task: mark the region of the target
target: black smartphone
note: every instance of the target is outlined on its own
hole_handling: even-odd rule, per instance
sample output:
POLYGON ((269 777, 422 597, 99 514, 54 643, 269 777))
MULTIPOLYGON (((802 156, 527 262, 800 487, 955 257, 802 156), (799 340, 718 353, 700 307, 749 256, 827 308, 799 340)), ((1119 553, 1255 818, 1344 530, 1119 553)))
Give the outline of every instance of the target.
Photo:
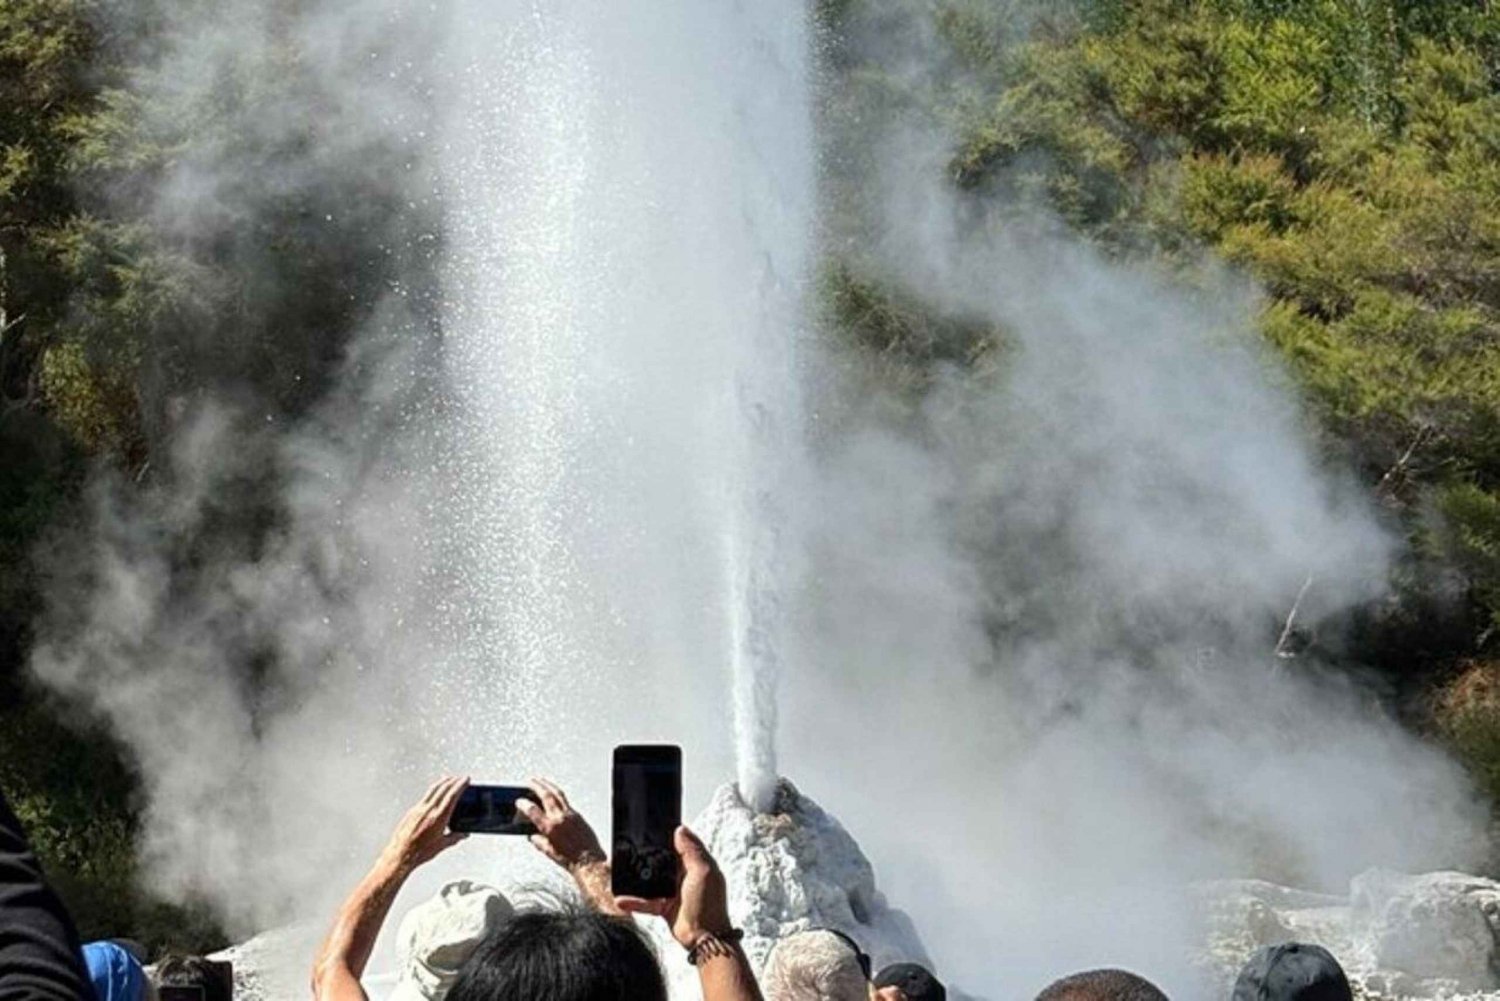
POLYGON ((204 1001, 206 993, 205 989, 202 985, 184 986, 176 986, 162 985, 157 987, 156 992, 159 1001, 204 1001))
MULTIPOLYGON (((164 984, 156 986, 156 991, 159 1001, 204 1001, 208 991, 203 983, 189 985, 176 985, 164 984)), ((234 987, 233 966, 230 961, 219 961, 204 959, 203 963, 207 966, 207 977, 217 981, 215 993, 227 998, 233 999, 234 987)))
POLYGON ((454 832, 511 835, 528 835, 536 833, 536 827, 515 809, 517 800, 524 798, 536 802, 537 796, 529 788, 515 786, 484 785, 469 785, 459 797, 449 821, 449 829, 454 832))
POLYGON ((678 860, 673 843, 675 831, 681 822, 681 748, 673 745, 621 745, 614 750, 612 779, 612 889, 615 895, 648 898, 669 898, 676 895, 678 882, 678 860))

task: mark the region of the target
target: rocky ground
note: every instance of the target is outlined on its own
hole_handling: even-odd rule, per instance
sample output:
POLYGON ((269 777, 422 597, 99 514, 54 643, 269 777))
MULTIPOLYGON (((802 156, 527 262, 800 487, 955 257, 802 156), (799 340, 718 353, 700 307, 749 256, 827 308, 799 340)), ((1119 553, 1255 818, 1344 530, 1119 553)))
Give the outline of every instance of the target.
POLYGON ((1198 889, 1210 937, 1204 963, 1213 978, 1224 985, 1224 996, 1243 960, 1258 947, 1294 940, 1322 945, 1339 958, 1357 991, 1369 999, 1443 999, 1500 997, 1500 882, 1455 872, 1410 875, 1371 869, 1352 880, 1348 896, 1313 894, 1260 881, 1238 880, 1202 884, 1198 889))

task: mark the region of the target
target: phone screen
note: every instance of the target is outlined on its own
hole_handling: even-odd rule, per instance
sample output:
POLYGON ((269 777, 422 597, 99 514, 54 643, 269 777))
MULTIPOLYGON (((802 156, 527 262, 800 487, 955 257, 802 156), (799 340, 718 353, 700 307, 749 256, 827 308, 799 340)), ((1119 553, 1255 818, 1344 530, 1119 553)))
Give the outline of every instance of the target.
MULTIPOLYGON (((232 999, 234 994, 234 982, 233 965, 231 961, 203 959, 208 968, 208 973, 205 979, 216 980, 216 984, 211 984, 216 995, 232 999)), ((204 1001, 209 992, 202 982, 194 984, 161 984, 156 986, 155 991, 159 1001, 204 1001)))
POLYGON ((156 993, 159 1001, 204 1001, 206 992, 202 985, 182 986, 161 985, 156 988, 156 993))
POLYGON ((670 745, 623 745, 615 749, 613 772, 612 891, 617 895, 667 899, 677 892, 678 860, 673 844, 674 832, 681 822, 681 748, 670 745))
POLYGON ((523 786, 469 785, 459 797, 449 821, 449 829, 455 832, 512 835, 528 835, 536 833, 536 828, 516 811, 516 800, 523 798, 535 801, 537 795, 523 786))

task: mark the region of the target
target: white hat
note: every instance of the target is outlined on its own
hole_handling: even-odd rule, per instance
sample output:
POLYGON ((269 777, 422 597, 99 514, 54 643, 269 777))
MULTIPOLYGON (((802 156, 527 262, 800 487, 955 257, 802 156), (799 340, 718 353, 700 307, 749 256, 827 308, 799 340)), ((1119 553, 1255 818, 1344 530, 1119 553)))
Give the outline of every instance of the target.
POLYGON ((445 884, 434 897, 412 908, 402 919, 397 934, 398 979, 387 1001, 441 1001, 456 979, 459 969, 484 939, 506 923, 515 911, 500 890, 468 880, 456 880, 445 884))

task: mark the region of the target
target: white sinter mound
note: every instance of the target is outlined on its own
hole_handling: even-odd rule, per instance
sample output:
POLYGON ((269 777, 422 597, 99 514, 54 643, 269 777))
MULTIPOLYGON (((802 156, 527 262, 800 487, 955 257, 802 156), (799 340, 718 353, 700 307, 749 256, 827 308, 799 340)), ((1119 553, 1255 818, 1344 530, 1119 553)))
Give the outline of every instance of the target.
MULTIPOLYGON (((833 928, 850 936, 872 957, 875 967, 902 960, 928 963, 927 955, 912 924, 904 913, 890 907, 877 889, 872 866, 844 827, 785 779, 780 780, 771 812, 757 815, 743 802, 733 784, 721 786, 691 826, 705 841, 727 877, 731 920, 745 932, 744 948, 758 971, 778 938, 816 928, 833 928)), ((680 959, 681 949, 658 940, 667 965, 673 1000, 699 998, 695 972, 680 959)))

